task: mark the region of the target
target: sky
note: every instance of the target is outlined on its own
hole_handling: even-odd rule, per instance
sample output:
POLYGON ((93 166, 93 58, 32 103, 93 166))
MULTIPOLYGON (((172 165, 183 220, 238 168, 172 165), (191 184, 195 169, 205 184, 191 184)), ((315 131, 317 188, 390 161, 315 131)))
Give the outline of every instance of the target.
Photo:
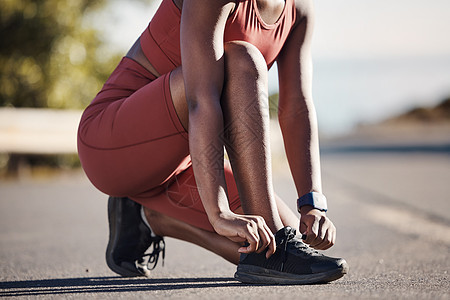
POLYGON ((314 52, 316 56, 325 58, 360 57, 367 58, 382 57, 450 55, 450 1, 445 0, 319 0, 315 2, 316 12, 316 23, 314 45, 314 52))
MULTIPOLYGON (((320 59, 357 57, 362 58, 406 56, 450 55, 450 1, 446 0, 319 0, 315 2, 316 19, 313 49, 314 57, 320 59)), ((113 0, 103 15, 100 27, 109 35, 109 40, 113 46, 126 51, 136 38, 143 30, 156 10, 160 0, 155 0, 150 4, 134 1, 113 0)))
MULTIPOLYGON (((434 105, 444 97, 450 95, 450 0, 315 0, 316 17, 313 44, 314 77, 313 92, 322 130, 328 133, 342 133, 361 123, 376 122, 416 106, 434 105)), ((96 26, 103 31, 105 37, 112 47, 125 53, 147 25, 161 0, 155 0, 150 4, 134 1, 113 0, 108 8, 97 17, 96 26)), ((276 92, 278 87, 276 68, 272 68, 269 74, 269 88, 271 93, 276 92)))

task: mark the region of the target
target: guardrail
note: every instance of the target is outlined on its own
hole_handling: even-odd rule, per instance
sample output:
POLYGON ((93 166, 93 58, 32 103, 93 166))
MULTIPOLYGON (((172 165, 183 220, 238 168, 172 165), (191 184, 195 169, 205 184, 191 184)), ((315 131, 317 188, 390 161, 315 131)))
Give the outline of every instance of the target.
MULTIPOLYGON (((0 153, 37 154, 73 154, 77 152, 76 143, 76 136, 79 121, 81 117, 82 111, 72 110, 42 109, 26 108, 0 108, 0 153)), ((279 154, 284 153, 283 143, 279 127, 277 121, 271 120, 271 145, 273 154, 279 154)))
POLYGON ((0 108, 0 153, 46 154, 71 154, 76 153, 76 134, 82 111, 70 110, 43 109, 23 108, 0 108))

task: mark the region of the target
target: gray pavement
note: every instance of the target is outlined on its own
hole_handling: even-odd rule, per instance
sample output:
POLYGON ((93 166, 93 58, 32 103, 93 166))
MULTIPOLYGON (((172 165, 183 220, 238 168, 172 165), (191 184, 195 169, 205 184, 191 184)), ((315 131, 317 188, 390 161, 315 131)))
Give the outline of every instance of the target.
MULTIPOLYGON (((333 299, 400 299, 449 299, 450 237, 449 196, 450 156, 446 153, 339 153, 323 155, 323 177, 324 189, 329 199, 330 215, 338 229, 338 243, 326 254, 347 258, 351 271, 343 278, 330 284, 306 286, 251 286, 238 283, 232 278, 236 267, 197 246, 167 238, 167 252, 164 266, 158 265, 151 279, 122 278, 109 271, 104 261, 104 252, 107 241, 106 196, 95 190, 81 172, 62 173, 55 177, 41 178, 22 178, 18 180, 0 182, 0 297, 27 298, 116 298, 231 299, 235 298, 258 299, 328 298, 333 299)), ((295 192, 285 164, 275 166, 275 187, 277 192, 294 207, 295 192)))

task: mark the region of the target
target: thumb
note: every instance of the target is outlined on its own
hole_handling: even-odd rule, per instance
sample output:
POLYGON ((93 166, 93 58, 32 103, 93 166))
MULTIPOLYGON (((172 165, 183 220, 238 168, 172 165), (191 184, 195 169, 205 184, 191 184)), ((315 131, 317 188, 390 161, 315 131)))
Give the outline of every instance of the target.
POLYGON ((302 235, 302 239, 306 241, 307 240, 307 236, 311 235, 312 232, 313 234, 313 226, 314 224, 312 219, 310 218, 303 218, 300 222, 300 232, 302 235))
POLYGON ((306 235, 308 231, 308 229, 309 229, 307 224, 303 221, 305 220, 301 220, 300 223, 299 230, 302 235, 306 235))

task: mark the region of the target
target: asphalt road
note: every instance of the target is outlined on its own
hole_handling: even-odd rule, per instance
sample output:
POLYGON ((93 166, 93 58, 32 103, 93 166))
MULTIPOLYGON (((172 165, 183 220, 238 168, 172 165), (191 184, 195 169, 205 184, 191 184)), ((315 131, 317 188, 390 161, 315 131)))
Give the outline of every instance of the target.
MULTIPOLYGON (((340 280, 328 284, 304 286, 255 286, 241 284, 233 279, 235 266, 196 246, 171 239, 166 240, 167 249, 164 267, 160 264, 153 272, 154 278, 148 279, 118 277, 107 268, 103 257, 107 241, 106 196, 95 190, 81 172, 62 173, 56 177, 42 178, 23 177, 19 180, 0 182, 0 297, 27 298, 104 298, 243 299, 320 299, 324 298, 335 299, 449 299, 450 237, 449 197, 450 193, 450 156, 446 153, 365 153, 329 154, 323 156, 323 177, 324 189, 329 199, 329 215, 338 229, 338 243, 326 254, 346 258, 350 266, 350 272, 340 280)), ((295 192, 285 165, 277 165, 275 169, 275 191, 293 206, 295 202, 295 192)))

